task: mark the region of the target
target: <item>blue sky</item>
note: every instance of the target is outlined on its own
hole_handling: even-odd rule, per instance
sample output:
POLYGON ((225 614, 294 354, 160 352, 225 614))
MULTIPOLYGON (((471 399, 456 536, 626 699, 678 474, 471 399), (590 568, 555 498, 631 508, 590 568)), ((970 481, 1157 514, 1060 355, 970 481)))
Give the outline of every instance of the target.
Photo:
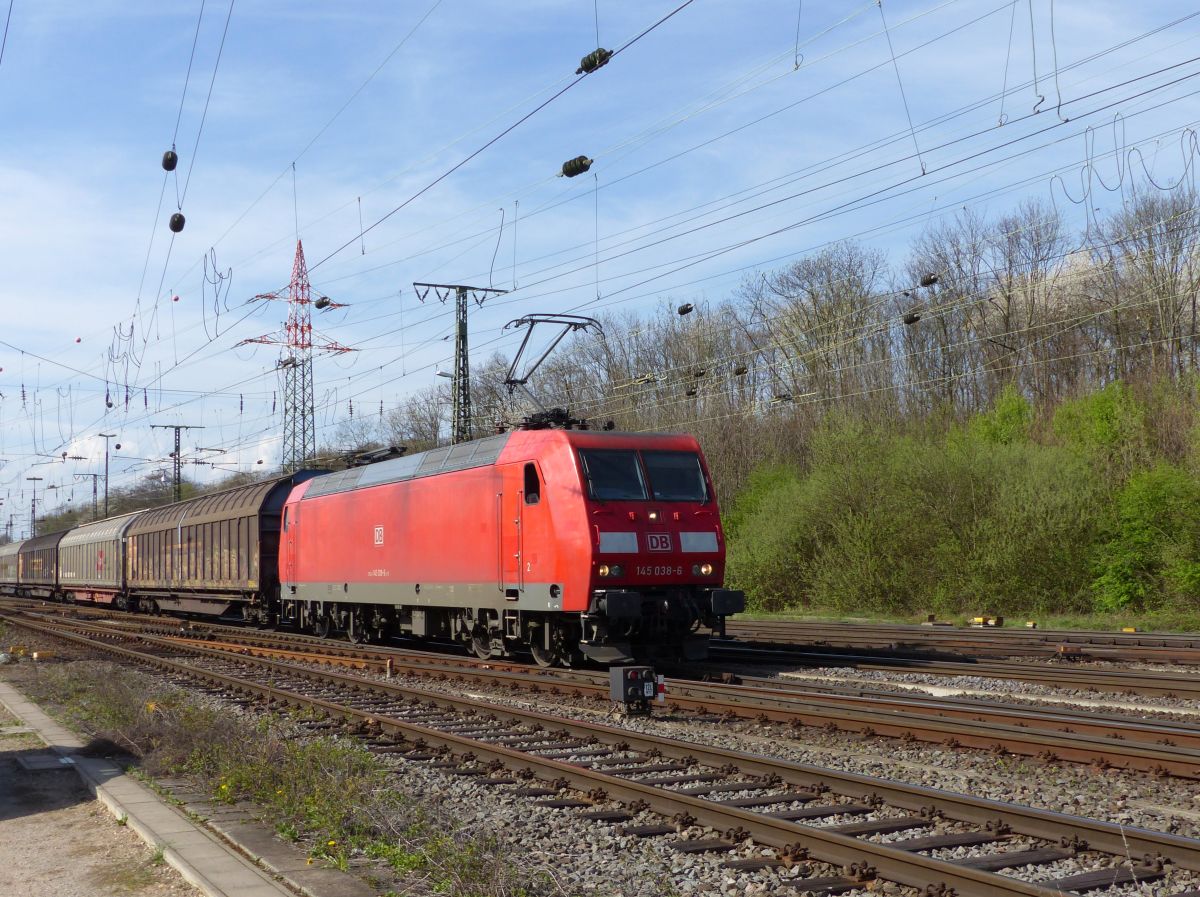
MULTIPOLYGON (((0 73, 0 439, 0 521, 28 526, 28 475, 60 487, 47 503, 90 501, 90 484, 75 475, 101 469, 104 431, 121 434, 113 486, 162 468, 170 437, 148 423, 203 423, 183 444, 227 447, 226 467, 246 469, 279 457, 277 350, 236 346, 243 339, 279 330, 284 306, 249 300, 288 282, 298 222, 316 290, 350 306, 316 317, 320 332, 360 351, 316 361, 317 423, 328 439, 353 400, 357 415, 389 408, 450 364, 449 320, 443 307, 417 302, 412 281, 453 281, 518 289, 471 314, 475 358, 512 347, 502 324, 528 312, 645 310, 663 302, 720 301, 752 270, 775 268, 830 241, 853 235, 900 263, 913 236, 963 205, 996 215, 1031 197, 1055 201, 1080 228, 1084 214, 1050 180, 1058 170, 1079 199, 1081 170, 1119 181, 1113 151, 1140 147, 1154 176, 1172 181, 1185 170, 1181 138, 1200 116, 1199 17, 1147 34, 1195 11, 1183 2, 884 0, 883 6, 920 154, 918 159, 877 4, 696 0, 359 240, 359 221, 372 225, 572 80, 580 57, 600 45, 617 48, 673 10, 679 2, 272 2, 236 1, 213 79, 229 5, 221 0, 201 2, 15 0, 0 73), (563 161, 582 153, 596 159, 591 173, 574 179, 554 177, 563 161), (178 117, 179 169, 165 181, 159 157, 171 144, 178 117), (165 223, 181 194, 188 225, 173 241, 165 223), (1084 170, 1091 127, 1094 165, 1084 170), (194 37, 197 48, 181 105, 194 37)), ((1122 194, 1096 190, 1090 207, 1110 208, 1122 194)))

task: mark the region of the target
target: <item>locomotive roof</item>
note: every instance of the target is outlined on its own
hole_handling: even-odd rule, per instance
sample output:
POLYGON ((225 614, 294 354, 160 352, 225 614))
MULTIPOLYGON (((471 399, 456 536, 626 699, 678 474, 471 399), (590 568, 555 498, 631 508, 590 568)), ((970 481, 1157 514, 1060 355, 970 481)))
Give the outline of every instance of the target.
POLYGON ((478 440, 471 441, 333 473, 318 478, 310 484, 303 499, 455 471, 491 465, 495 463, 513 434, 505 433, 478 440))
POLYGON ((349 469, 322 476, 310 483, 300 500, 456 471, 495 465, 512 439, 543 439, 552 435, 563 435, 570 443, 601 444, 611 440, 654 442, 660 440, 691 439, 685 434, 631 433, 595 430, 574 430, 545 429, 541 430, 516 430, 497 435, 349 469))

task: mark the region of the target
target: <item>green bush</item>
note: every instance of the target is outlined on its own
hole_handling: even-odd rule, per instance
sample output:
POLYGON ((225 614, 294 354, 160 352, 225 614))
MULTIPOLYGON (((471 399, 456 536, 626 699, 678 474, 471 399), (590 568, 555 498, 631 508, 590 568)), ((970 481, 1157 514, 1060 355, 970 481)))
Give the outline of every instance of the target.
POLYGON ((1061 403, 1053 415, 1053 431, 1065 445, 1089 460, 1106 479, 1122 482, 1136 469, 1149 462, 1149 454, 1145 410, 1128 386, 1117 381, 1094 393, 1061 403))
POLYGON ((1102 611, 1151 609, 1162 602, 1195 605, 1200 596, 1200 481, 1184 468, 1161 462, 1153 468, 1134 474, 1116 497, 1115 518, 1110 525, 1108 538, 1096 553, 1096 575, 1093 584, 1096 608, 1102 611))
MULTIPOLYGON (((1090 610, 1094 547, 1104 528, 1107 485, 1096 476, 1090 455, 1074 446, 1042 445, 1029 440, 1033 411, 1026 399, 1012 391, 1003 394, 994 409, 945 434, 904 435, 861 421, 830 418, 812 438, 809 469, 771 467, 752 475, 748 500, 737 499, 729 535, 728 575, 731 582, 747 591, 752 609, 769 611, 812 606, 841 613, 905 615, 952 611, 1007 613, 1028 610, 1071 612, 1090 610)), ((1176 564, 1176 579, 1185 580, 1188 568, 1176 564)))

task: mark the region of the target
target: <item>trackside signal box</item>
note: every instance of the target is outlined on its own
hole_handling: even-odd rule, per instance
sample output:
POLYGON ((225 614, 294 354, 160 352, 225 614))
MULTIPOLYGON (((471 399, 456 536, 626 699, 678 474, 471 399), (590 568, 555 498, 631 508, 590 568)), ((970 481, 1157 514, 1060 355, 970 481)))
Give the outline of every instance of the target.
POLYGON ((622 666, 610 668, 610 699, 623 707, 627 714, 650 714, 651 705, 657 694, 657 679, 654 669, 648 666, 622 666))

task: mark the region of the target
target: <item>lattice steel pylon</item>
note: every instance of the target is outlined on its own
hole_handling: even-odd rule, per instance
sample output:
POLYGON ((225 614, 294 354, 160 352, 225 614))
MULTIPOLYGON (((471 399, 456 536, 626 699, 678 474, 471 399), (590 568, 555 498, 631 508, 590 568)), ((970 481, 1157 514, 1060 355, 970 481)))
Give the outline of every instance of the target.
POLYGON ((311 307, 314 303, 320 309, 345 307, 345 303, 338 303, 321 296, 313 303, 302 241, 298 240, 290 283, 285 296, 280 293, 261 294, 253 298, 286 301, 289 307, 288 317, 282 332, 244 340, 237 345, 256 344, 279 345, 281 349, 278 367, 283 377, 283 415, 282 468, 286 473, 297 470, 316 456, 316 439, 313 370, 313 352, 340 354, 356 350, 316 334, 311 323, 311 307))
POLYGON ((414 282, 413 286, 419 299, 422 303, 431 291, 444 305, 452 294, 455 298, 455 351, 453 381, 453 404, 452 443, 457 444, 472 439, 470 381, 467 315, 469 297, 481 306, 489 296, 505 294, 506 290, 450 284, 439 284, 414 282))

